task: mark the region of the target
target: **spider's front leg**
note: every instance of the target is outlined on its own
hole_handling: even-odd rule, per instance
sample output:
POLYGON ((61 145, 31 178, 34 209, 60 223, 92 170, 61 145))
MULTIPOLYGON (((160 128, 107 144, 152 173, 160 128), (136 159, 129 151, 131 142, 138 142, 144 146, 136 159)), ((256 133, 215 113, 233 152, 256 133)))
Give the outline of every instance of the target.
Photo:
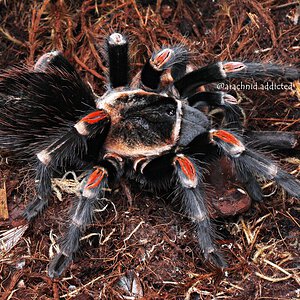
POLYGON ((219 252, 217 247, 214 242, 215 234, 210 221, 204 198, 203 185, 199 168, 193 159, 178 153, 173 162, 177 176, 178 186, 178 191, 183 201, 185 211, 195 225, 197 235, 200 247, 203 253, 205 259, 218 268, 222 268, 226 267, 226 263, 219 252))
POLYGON ((165 48, 157 52, 153 53, 151 58, 146 62, 141 72, 141 83, 142 87, 148 89, 152 90, 156 90, 160 87, 161 81, 161 77, 166 70, 170 69, 171 82, 172 81, 176 80, 183 76, 186 72, 187 65, 188 61, 188 51, 183 47, 178 46, 178 47, 169 48, 165 48))
POLYGON ((103 110, 95 110, 84 117, 71 128, 59 138, 52 143, 45 149, 37 153, 37 170, 36 174, 37 186, 37 198, 29 204, 24 213, 25 218, 30 221, 40 213, 46 207, 51 196, 51 179, 53 171, 66 164, 71 165, 76 163, 78 158, 80 158, 87 150, 87 140, 92 137, 101 132, 105 129, 109 122, 109 115, 103 110))
POLYGON ((109 65, 109 79, 111 88, 116 88, 126 86, 130 83, 129 72, 128 49, 128 41, 124 36, 119 33, 112 33, 107 39, 107 49, 109 65))
POLYGON ((273 76, 285 78, 288 80, 292 81, 300 78, 300 72, 298 69, 287 67, 271 64, 250 63, 236 62, 219 62, 204 67, 191 72, 187 74, 178 80, 174 81, 174 85, 182 98, 193 95, 199 86, 215 82, 222 81, 229 78, 248 78, 275 77, 273 76))
POLYGON ((100 201, 105 197, 105 191, 108 185, 108 178, 114 181, 118 181, 123 171, 123 159, 120 157, 115 155, 111 156, 107 155, 103 161, 99 164, 100 166, 95 167, 93 172, 86 176, 82 182, 79 200, 74 206, 70 216, 70 224, 66 233, 59 243, 59 252, 50 263, 48 273, 51 278, 55 278, 60 276, 72 260, 79 247, 80 239, 86 228, 86 227, 92 223, 94 210, 98 208, 102 209, 104 204, 100 201))

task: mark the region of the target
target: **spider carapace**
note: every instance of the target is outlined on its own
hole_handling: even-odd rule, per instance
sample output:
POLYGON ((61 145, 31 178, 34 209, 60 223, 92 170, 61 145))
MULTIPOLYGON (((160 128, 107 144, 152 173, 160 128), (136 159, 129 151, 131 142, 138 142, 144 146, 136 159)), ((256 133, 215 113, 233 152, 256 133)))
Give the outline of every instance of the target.
POLYGON ((277 181, 291 196, 300 197, 300 184, 298 180, 278 167, 273 161, 249 146, 254 143, 259 146, 293 148, 294 135, 289 133, 251 132, 245 131, 240 120, 242 111, 234 96, 223 92, 211 90, 199 91, 198 87, 230 78, 273 76, 294 80, 300 78, 298 69, 269 64, 234 62, 219 62, 191 71, 188 52, 183 46, 166 47, 154 53, 134 79, 130 81, 129 52, 127 39, 119 33, 113 33, 105 41, 109 67, 109 81, 107 92, 98 97, 89 86, 83 82, 73 67, 58 50, 44 54, 36 63, 34 68, 13 68, 0 75, 0 147, 11 149, 14 154, 36 168, 36 195, 23 214, 30 223, 44 210, 51 198, 51 180, 54 172, 68 166, 78 170, 89 170, 81 185, 79 198, 70 213, 68 229, 59 244, 59 251, 49 265, 49 277, 58 277, 64 272, 79 247, 79 241, 86 228, 93 220, 93 211, 102 204, 101 200, 108 192, 107 187, 116 185, 122 177, 127 177, 156 190, 163 189, 176 190, 176 194, 182 202, 184 211, 194 224, 200 248, 205 259, 219 268, 224 268, 226 264, 215 244, 215 233, 211 224, 205 200, 203 171, 211 161, 226 156, 232 163, 235 174, 251 198, 257 201, 262 200, 262 193, 256 177, 277 181), (213 124, 206 110, 212 107, 220 107, 224 113, 222 124, 213 124))

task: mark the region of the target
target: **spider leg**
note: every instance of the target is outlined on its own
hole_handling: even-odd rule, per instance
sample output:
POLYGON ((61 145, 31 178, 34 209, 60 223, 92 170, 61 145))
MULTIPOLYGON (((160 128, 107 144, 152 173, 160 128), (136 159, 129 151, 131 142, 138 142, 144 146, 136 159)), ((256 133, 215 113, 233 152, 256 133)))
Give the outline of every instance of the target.
POLYGON ((203 192, 203 186, 199 169, 193 160, 190 158, 178 153, 174 160, 175 171, 178 179, 178 191, 182 198, 184 206, 184 210, 195 225, 200 247, 203 252, 204 258, 217 267, 222 268, 226 267, 226 264, 218 250, 214 242, 214 236, 215 234, 210 221, 208 212, 206 208, 203 192))
POLYGON ((48 205, 49 200, 51 196, 51 185, 52 169, 46 166, 39 162, 36 168, 36 180, 38 183, 36 186, 36 193, 37 195, 34 200, 29 203, 23 213, 23 215, 27 221, 31 221, 32 220, 45 209, 48 205))
POLYGON ((58 51, 52 51, 42 55, 37 61, 34 66, 34 71, 39 72, 45 72, 52 69, 53 70, 54 68, 68 73, 75 74, 77 75, 80 80, 81 80, 77 72, 70 62, 63 56, 62 52, 58 51))
POLYGON ((251 142, 258 146, 263 147, 277 149, 292 149, 296 147, 298 143, 298 139, 297 134, 290 132, 283 132, 263 131, 249 131, 245 133, 245 135, 249 140, 251 142))
POLYGON ((109 72, 110 88, 116 88, 129 85, 129 72, 128 49, 128 41, 124 36, 119 33, 112 33, 107 39, 107 48, 109 64, 109 72))
POLYGON ((101 200, 105 195, 105 190, 108 185, 108 177, 113 176, 111 172, 115 173, 119 178, 123 170, 122 158, 107 157, 105 161, 106 167, 101 166, 95 167, 94 171, 89 174, 82 182, 81 187, 79 201, 75 203, 73 209, 70 214, 71 221, 68 229, 66 233, 60 241, 59 245, 60 245, 58 254, 54 258, 49 264, 48 273, 51 278, 55 278, 60 276, 73 259, 74 255, 78 251, 81 236, 85 231, 86 227, 92 223, 93 219, 93 214, 96 208, 104 208, 101 200))
POLYGON ((240 128, 241 126, 240 117, 242 114, 241 108, 237 105, 236 106, 237 102, 236 98, 229 94, 222 92, 199 92, 190 97, 187 98, 189 105, 194 107, 200 109, 204 106, 214 106, 221 107, 224 111, 224 115, 226 123, 232 128, 240 128))
POLYGON ((48 62, 42 63, 34 70, 15 68, 11 69, 0 74, 0 147, 6 148, 14 152, 19 158, 31 160, 35 153, 41 150, 47 145, 47 141, 56 134, 60 130, 68 130, 69 124, 73 124, 82 116, 82 112, 95 108, 94 96, 91 89, 81 80, 78 74, 73 68, 59 52, 54 52, 57 54, 50 57, 48 62))
POLYGON ((271 160, 265 156, 251 149, 245 147, 242 141, 236 136, 234 134, 224 130, 210 130, 210 142, 220 148, 224 154, 230 158, 234 165, 239 177, 248 184, 248 188, 252 188, 256 193, 258 184, 254 182, 254 175, 270 180, 274 180, 291 195, 300 198, 300 181, 296 179, 288 173, 282 170, 271 160))
POLYGON ((161 77, 165 70, 170 69, 171 73, 172 81, 178 79, 183 76, 186 72, 186 68, 188 60, 188 53, 186 49, 182 47, 178 46, 173 48, 165 48, 157 52, 154 52, 151 58, 146 63, 143 68, 141 72, 141 81, 142 87, 147 88, 151 90, 157 90, 159 87, 161 81, 161 77))
POLYGON ((292 81, 300 78, 300 73, 298 69, 275 65, 273 64, 247 63, 237 62, 219 62, 204 67, 197 70, 191 72, 187 74, 178 80, 174 82, 174 86, 178 91, 181 97, 186 97, 193 93, 196 88, 202 85, 214 82, 222 81, 229 78, 268 77, 272 77, 277 76, 285 78, 292 81))
POLYGON ((45 149, 36 154, 38 162, 36 178, 38 182, 37 187, 37 198, 29 204, 24 213, 25 218, 29 221, 35 217, 47 206, 49 198, 51 195, 51 178, 53 170, 65 164, 71 165, 76 163, 78 157, 81 157, 87 150, 87 140, 99 133, 103 132, 109 121, 109 118, 106 112, 102 110, 95 110, 84 117, 71 128, 68 132, 63 134, 62 137, 58 138, 45 149))

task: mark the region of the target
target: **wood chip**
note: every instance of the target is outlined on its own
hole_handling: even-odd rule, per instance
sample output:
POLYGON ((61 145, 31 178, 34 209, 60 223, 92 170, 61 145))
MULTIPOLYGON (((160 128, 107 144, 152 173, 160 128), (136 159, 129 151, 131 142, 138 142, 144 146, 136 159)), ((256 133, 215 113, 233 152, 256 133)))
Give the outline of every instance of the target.
POLYGON ((0 189, 0 219, 3 220, 7 220, 9 218, 7 202, 7 197, 5 181, 2 189, 0 189))

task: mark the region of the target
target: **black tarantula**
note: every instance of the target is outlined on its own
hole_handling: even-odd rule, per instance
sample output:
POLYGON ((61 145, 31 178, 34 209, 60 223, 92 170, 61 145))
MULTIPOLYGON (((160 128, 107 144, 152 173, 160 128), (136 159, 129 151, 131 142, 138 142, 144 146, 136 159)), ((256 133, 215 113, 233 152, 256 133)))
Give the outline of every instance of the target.
POLYGON ((264 132, 248 135, 243 131, 240 119, 240 110, 234 97, 223 92, 207 91, 199 92, 197 87, 231 78, 274 76, 294 80, 300 77, 299 70, 270 64, 231 62, 219 62, 191 71, 188 66, 188 52, 182 47, 167 47, 153 54, 132 82, 129 75, 128 42, 124 36, 115 32, 107 38, 106 45, 109 67, 109 85, 105 94, 100 97, 94 94, 90 86, 83 82, 74 68, 58 51, 47 53, 38 60, 33 69, 14 68, 3 73, 0 77, 0 146, 11 150, 18 156, 36 167, 36 196, 24 213, 26 219, 31 222, 45 209, 51 197, 51 178, 57 170, 69 166, 77 170, 90 169, 81 184, 80 195, 71 212, 68 230, 60 242, 59 252, 49 264, 49 277, 59 277, 68 266, 79 247, 79 241, 86 228, 92 221, 93 211, 99 206, 109 187, 124 177, 134 179, 143 186, 147 185, 154 189, 174 187, 183 203, 184 210, 194 224, 198 239, 204 258, 217 267, 224 268, 226 264, 214 242, 214 234, 204 199, 204 186, 203 173, 204 165, 214 158, 225 156, 231 161, 237 177, 253 200, 259 201, 263 196, 256 177, 275 181, 293 196, 300 198, 300 182, 288 173, 282 170, 270 159, 247 146, 257 140, 257 145, 285 146, 284 134, 264 132), (225 123, 222 128, 213 128, 210 118, 200 109, 210 106, 223 108, 225 123))

